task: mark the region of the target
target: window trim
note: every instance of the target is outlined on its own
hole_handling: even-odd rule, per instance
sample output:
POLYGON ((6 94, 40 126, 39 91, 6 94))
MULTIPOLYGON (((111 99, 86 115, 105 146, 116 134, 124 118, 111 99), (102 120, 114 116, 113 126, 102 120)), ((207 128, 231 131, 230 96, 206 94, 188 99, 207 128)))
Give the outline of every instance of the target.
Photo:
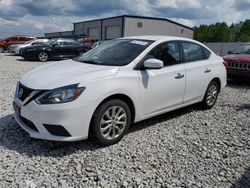
POLYGON ((182 57, 183 63, 190 63, 199 61, 203 61, 209 59, 211 55, 211 54, 210 50, 207 49, 203 46, 197 43, 191 41, 187 41, 184 40, 180 41, 179 41, 181 48, 182 53, 182 57), (184 49, 182 45, 184 43, 190 43, 196 45, 198 45, 200 48, 202 52, 202 59, 193 61, 185 61, 184 53, 184 49), (208 50, 209 51, 209 55, 208 58, 205 58, 204 49, 208 50))

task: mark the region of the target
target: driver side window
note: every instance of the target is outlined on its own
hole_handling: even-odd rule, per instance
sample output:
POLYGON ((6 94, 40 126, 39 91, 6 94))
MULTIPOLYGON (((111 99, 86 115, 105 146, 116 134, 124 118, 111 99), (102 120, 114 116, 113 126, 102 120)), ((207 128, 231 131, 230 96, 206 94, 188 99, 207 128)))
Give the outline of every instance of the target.
POLYGON ((158 59, 162 61, 163 61, 165 67, 166 66, 177 64, 181 63, 180 62, 180 52, 178 42, 167 42, 169 43, 165 43, 158 46, 153 49, 148 56, 147 59, 152 58, 158 59))

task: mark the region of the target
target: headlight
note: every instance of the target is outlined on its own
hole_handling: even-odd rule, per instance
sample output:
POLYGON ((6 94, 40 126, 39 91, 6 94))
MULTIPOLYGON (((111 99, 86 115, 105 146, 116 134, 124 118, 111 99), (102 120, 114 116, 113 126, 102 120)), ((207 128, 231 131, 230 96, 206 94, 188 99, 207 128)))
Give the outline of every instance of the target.
POLYGON ((34 100, 39 104, 56 104, 69 102, 73 101, 78 98, 85 89, 85 87, 78 87, 78 84, 76 84, 72 85, 66 86, 49 91, 47 91, 36 99, 34 100))

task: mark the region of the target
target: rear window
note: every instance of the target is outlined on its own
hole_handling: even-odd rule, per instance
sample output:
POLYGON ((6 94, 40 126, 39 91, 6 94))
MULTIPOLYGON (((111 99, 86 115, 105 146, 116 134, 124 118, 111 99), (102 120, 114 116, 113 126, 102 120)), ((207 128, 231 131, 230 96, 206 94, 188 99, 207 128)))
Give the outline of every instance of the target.
POLYGON ((7 39, 10 41, 17 41, 19 39, 16 37, 11 37, 7 39))
POLYGON ((205 48, 203 47, 202 46, 203 55, 203 59, 208 59, 210 56, 211 52, 205 48))
POLYGON ((35 38, 25 37, 19 37, 19 41, 26 41, 33 40, 35 38))
POLYGON ((196 61, 203 60, 203 51, 200 45, 194 43, 188 42, 182 42, 182 45, 184 53, 184 61, 187 62, 191 62, 196 61))

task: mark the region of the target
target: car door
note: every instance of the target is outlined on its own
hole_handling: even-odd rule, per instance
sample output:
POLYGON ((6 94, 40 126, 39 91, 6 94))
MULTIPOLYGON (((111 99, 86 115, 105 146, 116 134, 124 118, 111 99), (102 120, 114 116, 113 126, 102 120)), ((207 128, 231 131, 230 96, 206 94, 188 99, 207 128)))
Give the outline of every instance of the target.
POLYGON ((59 40, 55 42, 52 44, 52 55, 57 58, 60 57, 60 58, 65 56, 67 52, 66 53, 65 46, 66 46, 66 42, 61 40, 59 40))
POLYGON ((11 37, 7 39, 6 42, 6 47, 10 47, 9 46, 14 44, 18 44, 18 37, 11 37))
POLYGON ((186 69, 186 86, 184 98, 184 102, 186 103, 194 101, 198 101, 202 99, 209 83, 211 78, 211 65, 208 59, 210 54, 210 52, 206 49, 200 45, 195 43, 183 41, 182 43, 181 41, 181 45, 183 52, 183 56, 184 62, 186 69))
POLYGON ((68 48, 69 52, 69 56, 74 57, 78 55, 79 55, 80 50, 80 46, 81 44, 76 41, 71 40, 73 41, 68 41, 68 46, 69 50, 68 48))
POLYGON ((71 40, 67 40, 63 41, 63 42, 61 46, 62 48, 61 50, 62 54, 60 54, 64 57, 74 57, 75 55, 74 45, 73 42, 75 41, 71 40))
POLYGON ((139 71, 140 83, 141 113, 140 111, 142 117, 146 117, 163 111, 175 106, 179 105, 183 103, 184 92, 185 88, 185 66, 181 62, 180 47, 178 42, 174 41, 161 44, 153 49, 144 59, 154 58, 162 60, 164 63, 164 67, 160 69, 148 69, 139 71))

